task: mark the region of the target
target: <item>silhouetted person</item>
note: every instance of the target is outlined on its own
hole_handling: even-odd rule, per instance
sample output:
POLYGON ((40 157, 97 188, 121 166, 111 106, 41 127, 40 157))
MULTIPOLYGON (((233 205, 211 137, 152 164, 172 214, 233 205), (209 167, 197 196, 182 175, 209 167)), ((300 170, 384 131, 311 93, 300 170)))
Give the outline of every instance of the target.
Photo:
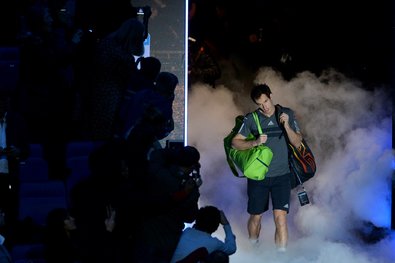
POLYGON ((5 222, 5 227, 8 228, 15 223, 18 207, 19 169, 20 162, 24 160, 29 156, 30 148, 28 138, 28 133, 27 126, 23 117, 11 107, 11 95, 7 93, 8 94, 0 94, 0 211, 4 213, 5 222))
POLYGON ((96 69, 93 76, 95 81, 92 92, 91 110, 91 127, 92 139, 105 140, 113 138, 115 130, 115 120, 118 116, 121 102, 125 92, 130 82, 131 74, 136 70, 136 66, 134 56, 141 56, 144 52, 144 48, 143 44, 144 38, 144 25, 136 19, 128 19, 116 30, 101 40, 98 44, 95 63, 96 69))
POLYGON ((145 108, 146 100, 150 100, 152 96, 148 93, 155 89, 155 83, 161 68, 161 62, 156 57, 140 57, 137 61, 137 70, 131 75, 131 79, 122 99, 118 118, 116 120, 116 137, 126 138, 125 129, 130 129, 135 124, 138 117, 145 108), (144 92, 138 94, 144 94, 143 96, 139 95, 135 96, 138 92, 145 90, 144 92))
POLYGON ((183 232, 172 259, 171 262, 174 263, 186 257, 198 248, 203 247, 207 249, 208 253, 218 250, 224 252, 227 256, 236 253, 236 238, 232 231, 231 227, 224 213, 224 212, 213 206, 206 206, 199 209, 194 226, 191 228, 186 228, 183 232), (218 228, 220 224, 222 224, 225 232, 225 241, 222 241, 212 235, 218 228))
MULTIPOLYGON (((21 96, 23 99, 23 112, 28 124, 30 138, 30 142, 39 143, 43 144, 45 158, 48 162, 49 174, 50 178, 59 179, 64 179, 66 175, 65 160, 65 149, 71 122, 71 105, 72 100, 71 93, 73 78, 72 62, 74 47, 79 40, 73 36, 67 37, 65 25, 60 24, 59 19, 54 17, 47 4, 37 3, 30 6, 27 17, 27 25, 30 33, 29 37, 25 38, 21 45, 21 96), (59 21, 55 26, 54 21, 59 21)), ((60 15, 58 11, 56 14, 60 15)))
POLYGON ((132 76, 130 87, 128 89, 129 92, 136 92, 143 89, 152 88, 155 84, 155 82, 161 70, 161 63, 159 59, 151 56, 152 57, 141 57, 136 61, 138 65, 138 69, 135 75, 132 76))
POLYGON ((157 78, 155 86, 151 89, 145 89, 138 92, 133 95, 132 99, 126 107, 123 133, 122 137, 126 139, 129 159, 129 171, 132 177, 138 178, 144 176, 147 167, 148 155, 151 149, 161 148, 159 141, 169 135, 174 129, 173 111, 174 91, 178 84, 178 77, 169 72, 160 72, 157 78))
POLYGON ((79 262, 78 245, 76 236, 76 227, 74 218, 70 216, 67 210, 63 208, 57 208, 52 210, 48 213, 44 232, 45 258, 47 263, 74 263, 79 262))
POLYGON ((146 189, 145 194, 146 207, 151 207, 136 234, 136 238, 131 245, 134 249, 134 254, 133 262, 169 262, 173 254, 184 227, 184 223, 190 223, 195 220, 198 209, 198 201, 200 196, 199 187, 201 184, 200 175, 195 177, 191 176, 193 171, 198 171, 200 166, 199 161, 200 155, 196 148, 190 146, 186 146, 179 149, 169 149, 171 148, 159 149, 152 152, 150 160, 149 169, 150 183, 146 189))
POLYGON ((0 263, 12 263, 13 261, 11 256, 6 247, 2 244, 0 244, 0 263))
POLYGON ((118 239, 113 233, 115 221, 115 213, 117 209, 119 192, 120 186, 125 183, 127 172, 124 159, 124 151, 121 144, 112 141, 103 145, 91 153, 89 157, 89 161, 91 173, 89 177, 81 181, 74 186, 71 192, 71 211, 74 217, 78 233, 82 262, 116 262, 116 258, 118 245, 118 239))

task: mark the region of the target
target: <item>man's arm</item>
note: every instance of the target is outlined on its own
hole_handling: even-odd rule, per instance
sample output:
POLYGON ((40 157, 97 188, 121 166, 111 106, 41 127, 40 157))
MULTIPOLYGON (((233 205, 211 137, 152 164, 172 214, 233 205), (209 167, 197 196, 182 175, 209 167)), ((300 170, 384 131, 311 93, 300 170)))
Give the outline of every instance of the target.
POLYGON ((223 211, 222 210, 220 211, 221 215, 221 223, 223 226, 225 234, 225 240, 223 248, 222 246, 222 252, 223 250, 226 254, 230 255, 235 253, 237 249, 236 242, 236 237, 232 231, 231 227, 223 211))
POLYGON ((290 142, 294 147, 299 148, 301 144, 302 140, 302 136, 300 132, 295 132, 292 128, 289 123, 289 115, 285 113, 282 113, 280 116, 280 123, 282 123, 286 132, 290 142))
POLYGON ((290 126, 289 128, 285 128, 286 131, 290 142, 294 147, 299 148, 301 144, 302 140, 302 136, 300 132, 295 132, 290 126))
POLYGON ((249 149, 258 145, 263 144, 267 141, 267 135, 264 134, 259 137, 258 139, 254 140, 246 140, 246 137, 239 133, 235 135, 235 136, 232 140, 232 147, 238 150, 244 150, 249 149))

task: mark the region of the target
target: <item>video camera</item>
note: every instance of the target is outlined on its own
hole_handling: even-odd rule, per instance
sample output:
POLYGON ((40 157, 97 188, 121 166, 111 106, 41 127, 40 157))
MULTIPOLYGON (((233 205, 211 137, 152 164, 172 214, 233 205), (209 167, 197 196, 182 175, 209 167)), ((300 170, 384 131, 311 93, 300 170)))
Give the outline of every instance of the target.
POLYGON ((202 185, 202 181, 200 171, 200 164, 199 164, 195 166, 192 171, 190 175, 195 182, 198 187, 200 187, 202 185))
POLYGON ((182 181, 182 185, 183 185, 191 179, 194 181, 196 186, 199 187, 201 186, 203 182, 202 181, 200 171, 200 165, 196 165, 193 169, 189 174, 184 174, 183 180, 182 181))

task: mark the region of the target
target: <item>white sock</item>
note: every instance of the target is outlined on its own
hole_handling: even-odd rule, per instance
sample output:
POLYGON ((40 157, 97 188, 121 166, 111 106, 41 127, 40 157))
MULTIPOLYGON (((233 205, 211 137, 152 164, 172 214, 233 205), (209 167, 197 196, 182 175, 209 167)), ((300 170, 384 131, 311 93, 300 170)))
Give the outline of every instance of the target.
POLYGON ((255 239, 249 238, 249 240, 251 244, 255 244, 259 243, 259 239, 255 239))
POLYGON ((286 250, 286 247, 277 247, 277 251, 280 252, 286 252, 287 248, 286 250))

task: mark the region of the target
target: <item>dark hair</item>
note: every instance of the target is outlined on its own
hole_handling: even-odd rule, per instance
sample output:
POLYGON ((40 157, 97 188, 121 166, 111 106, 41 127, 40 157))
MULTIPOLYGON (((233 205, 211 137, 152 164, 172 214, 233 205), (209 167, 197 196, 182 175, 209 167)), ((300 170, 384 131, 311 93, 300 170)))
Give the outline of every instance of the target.
POLYGON ((130 18, 123 22, 121 26, 115 31, 108 35, 115 40, 126 52, 130 52, 136 56, 140 56, 144 54, 144 32, 145 28, 143 24, 138 20, 134 18, 130 18))
POLYGON ((258 84, 260 85, 255 85, 252 90, 250 94, 251 99, 255 102, 263 94, 264 94, 269 98, 270 98, 270 94, 272 93, 268 85, 266 84, 258 84))
POLYGON ((214 233, 217 230, 221 220, 221 215, 219 209, 213 206, 206 206, 201 208, 200 208, 197 214, 196 219, 195 225, 194 227, 199 230, 206 232, 210 234, 214 233))
POLYGON ((155 57, 140 57, 140 65, 141 69, 140 72, 147 78, 151 80, 155 80, 160 72, 161 68, 161 63, 159 59, 155 57))
POLYGON ((171 164, 180 165, 178 166, 187 167, 191 167, 199 164, 200 157, 200 153, 199 152, 195 147, 191 146, 183 146, 185 147, 175 148, 168 148, 164 151, 166 151, 166 160, 171 164))
POLYGON ((179 83, 178 77, 174 74, 169 72, 160 72, 157 77, 156 82, 155 90, 164 95, 170 97, 170 96, 174 96, 174 93, 176 88, 179 83))

